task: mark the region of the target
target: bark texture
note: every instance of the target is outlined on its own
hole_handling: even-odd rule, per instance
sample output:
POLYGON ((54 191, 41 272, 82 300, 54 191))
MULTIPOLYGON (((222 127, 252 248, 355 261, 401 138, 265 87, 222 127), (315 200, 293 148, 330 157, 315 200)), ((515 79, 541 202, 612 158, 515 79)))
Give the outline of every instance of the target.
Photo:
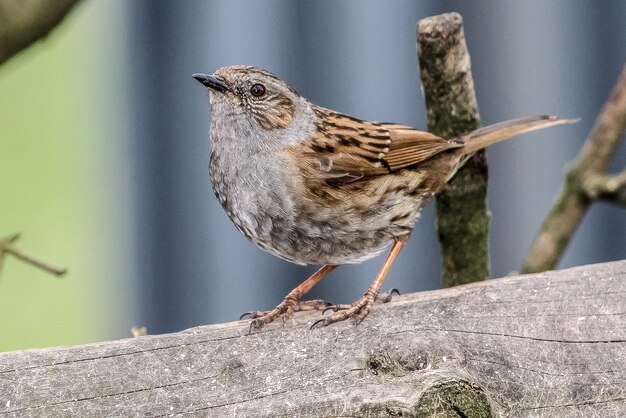
MULTIPOLYGON (((429 131, 446 139, 456 137, 480 127, 480 120, 471 72, 470 59, 464 36, 461 16, 456 13, 448 13, 420 20, 417 27, 417 44, 420 72, 425 97, 429 131)), ((446 189, 437 196, 438 231, 443 260, 443 284, 447 287, 486 279, 489 275, 488 235, 489 225, 489 216, 486 199, 488 172, 484 149, 473 156, 448 184, 446 189)))

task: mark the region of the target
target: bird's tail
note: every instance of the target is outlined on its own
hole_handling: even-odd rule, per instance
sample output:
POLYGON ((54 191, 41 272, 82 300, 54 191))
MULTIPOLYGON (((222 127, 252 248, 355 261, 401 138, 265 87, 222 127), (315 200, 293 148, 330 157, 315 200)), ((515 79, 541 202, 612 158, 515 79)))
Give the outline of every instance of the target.
POLYGON ((518 135, 536 130, 559 125, 577 122, 580 119, 559 119, 558 117, 550 115, 537 116, 514 119, 494 124, 478 129, 458 138, 463 141, 464 146, 458 150, 464 155, 472 153, 493 144, 518 135))

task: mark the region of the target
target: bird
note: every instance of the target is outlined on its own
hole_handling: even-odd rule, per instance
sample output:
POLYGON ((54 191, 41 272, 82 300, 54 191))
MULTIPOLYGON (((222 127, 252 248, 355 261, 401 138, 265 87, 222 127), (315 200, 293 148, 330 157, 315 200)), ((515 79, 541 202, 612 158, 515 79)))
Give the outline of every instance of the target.
POLYGON ((209 172, 214 193, 233 224, 247 238, 263 250, 290 262, 302 265, 322 265, 315 273, 294 289, 271 311, 249 311, 251 331, 282 317, 289 317, 296 311, 313 309, 334 311, 312 325, 325 326, 351 318, 358 324, 367 316, 375 302, 390 300, 390 294, 381 294, 380 289, 394 261, 406 243, 422 208, 428 200, 441 191, 458 170, 476 151, 515 135, 575 121, 546 115, 514 119, 483 127, 450 140, 402 124, 367 121, 316 105, 298 94, 294 88, 267 70, 247 65, 233 65, 220 68, 212 74, 197 73, 192 76, 207 89, 211 108, 209 172), (378 255, 390 246, 390 251, 375 279, 360 299, 351 304, 331 305, 321 300, 303 301, 301 297, 338 266, 362 262, 378 255))

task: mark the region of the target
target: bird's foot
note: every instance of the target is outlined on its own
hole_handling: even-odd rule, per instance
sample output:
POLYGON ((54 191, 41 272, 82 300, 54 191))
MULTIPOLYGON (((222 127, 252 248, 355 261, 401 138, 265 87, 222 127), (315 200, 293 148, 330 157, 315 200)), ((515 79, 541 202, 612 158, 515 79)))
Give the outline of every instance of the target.
POLYGON ((288 319, 292 317, 294 312, 303 311, 318 310, 323 311, 333 304, 329 302, 321 299, 301 301, 288 295, 284 300, 271 311, 255 311, 247 312, 241 315, 240 320, 247 318, 253 319, 250 325, 250 332, 272 322, 280 316, 284 319, 288 319))
POLYGON ((391 301, 393 296, 395 295, 399 296, 401 295, 400 291, 396 288, 393 288, 388 291, 384 293, 380 294, 379 293, 376 297, 375 302, 380 303, 387 303, 391 301))
POLYGON ((385 303, 389 302, 394 294, 400 295, 400 292, 394 288, 387 292, 382 294, 369 290, 357 301, 349 305, 344 304, 328 306, 324 311, 332 310, 334 313, 326 318, 316 321, 311 327, 311 329, 328 325, 345 320, 349 318, 354 318, 355 325, 358 325, 369 313, 373 304, 376 303, 385 303))

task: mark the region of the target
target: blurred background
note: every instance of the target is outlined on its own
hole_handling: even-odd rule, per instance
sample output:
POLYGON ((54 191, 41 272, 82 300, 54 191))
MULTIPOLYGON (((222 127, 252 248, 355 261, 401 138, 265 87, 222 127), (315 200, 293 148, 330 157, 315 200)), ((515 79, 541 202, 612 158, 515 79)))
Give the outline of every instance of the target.
MULTIPOLYGON (((266 68, 288 81, 304 96, 321 105, 367 119, 391 121, 426 128, 416 55, 415 28, 418 19, 453 10, 462 13, 483 125, 525 115, 550 113, 583 119, 577 124, 538 132, 489 148, 492 277, 504 276, 518 268, 562 184, 565 164, 575 157, 626 60, 626 2, 620 1, 397 1, 230 1, 86 0, 46 39, 0 67, 0 236, 22 231, 20 247, 69 268, 67 275, 59 280, 9 256, 0 275, 0 351, 57 345, 67 345, 129 336, 132 325, 146 325, 149 333, 164 333, 203 324, 235 320, 245 310, 270 309, 316 268, 291 265, 256 248, 235 230, 213 195, 207 174, 209 108, 206 91, 190 75, 196 72, 212 72, 222 65, 249 64, 266 68)), ((626 258, 626 212, 601 202, 591 208, 559 267, 626 258)), ((404 293, 440 287, 440 259, 432 203, 424 211, 409 244, 392 269, 384 288, 397 287, 404 293)), ((360 265, 340 268, 314 289, 310 295, 348 304, 362 295, 384 259, 380 257, 360 265)), ((626 152, 621 147, 612 164, 613 172, 626 166, 626 152)))

